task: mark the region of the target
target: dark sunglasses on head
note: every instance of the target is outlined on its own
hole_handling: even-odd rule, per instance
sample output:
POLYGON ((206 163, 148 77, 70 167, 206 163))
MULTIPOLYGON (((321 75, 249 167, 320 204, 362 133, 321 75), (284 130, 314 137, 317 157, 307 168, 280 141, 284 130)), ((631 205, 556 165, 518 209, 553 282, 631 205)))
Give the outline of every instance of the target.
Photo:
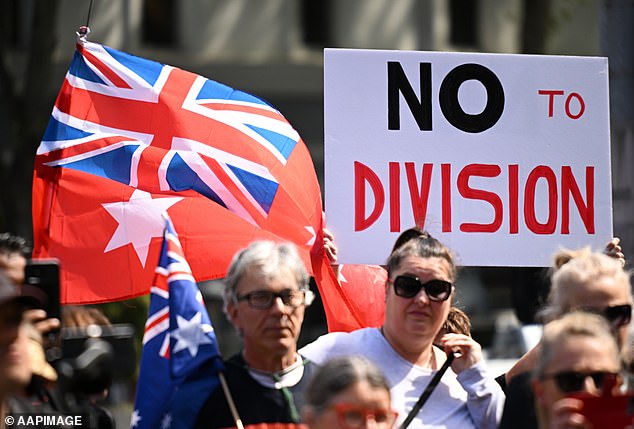
POLYGON ((554 374, 542 376, 542 380, 553 379, 560 390, 565 393, 569 393, 582 391, 584 387, 587 378, 591 377, 596 388, 600 390, 606 389, 610 389, 615 386, 618 378, 618 374, 605 371, 584 372, 570 371, 563 371, 554 374))
POLYGON ((417 277, 408 275, 399 275, 392 281, 394 288, 395 295, 405 298, 412 298, 418 295, 422 288, 431 301, 439 302, 447 300, 450 297, 453 285, 449 281, 435 279, 424 283, 417 277))

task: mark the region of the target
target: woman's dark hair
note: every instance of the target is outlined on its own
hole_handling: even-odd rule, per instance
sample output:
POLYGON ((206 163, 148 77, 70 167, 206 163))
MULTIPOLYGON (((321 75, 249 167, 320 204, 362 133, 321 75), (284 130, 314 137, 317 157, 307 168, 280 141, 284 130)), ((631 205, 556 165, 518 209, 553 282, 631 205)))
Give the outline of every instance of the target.
POLYGON ((405 231, 399 237, 396 242, 393 250, 387 261, 388 278, 390 278, 393 271, 399 267, 403 259, 410 256, 425 258, 437 257, 446 260, 449 264, 451 280, 455 282, 457 271, 453 256, 451 252, 446 246, 426 232, 421 230, 417 227, 405 231), (406 238, 406 233, 409 238, 406 238), (399 242, 402 245, 398 246, 399 242))
POLYGON ((393 246, 392 251, 393 252, 411 240, 417 238, 425 238, 429 237, 429 234, 421 228, 417 226, 415 226, 404 231, 399 235, 395 242, 393 246))

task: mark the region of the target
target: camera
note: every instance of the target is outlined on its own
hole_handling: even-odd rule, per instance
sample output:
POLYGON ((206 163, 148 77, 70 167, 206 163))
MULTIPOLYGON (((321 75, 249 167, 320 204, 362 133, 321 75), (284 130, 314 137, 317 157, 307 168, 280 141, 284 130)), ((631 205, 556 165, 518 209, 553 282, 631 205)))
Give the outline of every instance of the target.
POLYGON ((134 328, 128 324, 116 324, 114 325, 90 325, 86 327, 72 328, 65 328, 61 329, 62 347, 62 357, 57 363, 57 369, 60 380, 60 385, 64 391, 85 395, 97 394, 107 389, 115 378, 123 378, 131 376, 134 372, 136 367, 136 353, 134 341, 134 328))
MULTIPOLYGON (((64 392, 89 395, 101 392, 109 387, 113 379, 129 377, 134 373, 136 364, 136 355, 133 326, 128 324, 118 325, 95 325, 67 328, 47 333, 44 338, 44 346, 47 359, 56 367, 60 380, 60 386, 64 392)), ((42 308, 47 312, 47 316, 61 319, 60 292, 60 272, 59 261, 55 259, 33 259, 28 261, 25 270, 25 286, 39 291, 42 296, 42 308)))
MULTIPOLYGON (((41 377, 33 377, 29 386, 29 396, 36 399, 33 404, 44 402, 52 405, 54 412, 82 414, 89 416, 90 426, 99 429, 115 429, 114 419, 111 413, 99 404, 99 399, 104 399, 113 381, 132 376, 136 369, 136 350, 134 338, 134 327, 130 324, 111 324, 103 314, 95 318, 93 311, 99 310, 83 307, 65 307, 64 312, 67 317, 74 320, 78 313, 88 317, 77 317, 73 324, 88 325, 77 327, 67 327, 47 333, 43 336, 43 346, 47 360, 57 369, 58 385, 48 388, 41 377), (41 398, 48 398, 42 402, 41 398)), ((62 318, 60 299, 60 274, 59 261, 52 259, 32 259, 26 264, 23 291, 35 296, 49 317, 62 318)), ((33 412, 43 411, 37 405, 32 408, 33 412)))

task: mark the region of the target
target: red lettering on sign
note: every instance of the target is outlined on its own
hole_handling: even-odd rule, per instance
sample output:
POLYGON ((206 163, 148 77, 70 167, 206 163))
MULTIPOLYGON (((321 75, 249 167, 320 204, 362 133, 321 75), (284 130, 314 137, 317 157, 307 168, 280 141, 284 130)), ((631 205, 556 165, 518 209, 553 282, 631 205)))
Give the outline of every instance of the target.
POLYGON ((585 104, 582 97, 578 93, 572 92, 574 93, 570 93, 566 99, 565 105, 565 109, 566 115, 572 119, 577 119, 582 116, 585 110, 585 104), (570 108, 570 101, 573 97, 578 100, 579 106, 579 112, 575 115, 572 114, 570 108))
POLYGON ((390 232, 400 232, 400 170, 398 162, 389 162, 389 180, 390 198, 389 196, 390 204, 390 232))
POLYGON ((518 164, 508 165, 509 179, 509 232, 511 234, 518 234, 519 199, 519 183, 518 164))
POLYGON ((361 231, 366 229, 376 221, 382 212, 385 200, 384 191, 379 178, 370 168, 363 164, 355 161, 354 164, 354 174, 355 178, 354 182, 355 190, 355 231, 361 231), (366 197, 366 182, 369 184, 374 196, 374 207, 372 213, 367 218, 365 217, 366 209, 365 205, 366 197))
POLYGON ((538 94, 541 95, 548 95, 549 97, 548 114, 549 117, 553 117, 554 111, 554 97, 557 95, 563 95, 565 91, 561 90, 538 90, 538 94))
POLYGON ((594 234, 595 230, 594 223, 594 167, 590 166, 586 167, 586 198, 584 203, 582 196, 570 166, 562 166, 561 188, 562 202, 562 217, 561 234, 569 234, 569 222, 570 216, 569 197, 571 194, 579 213, 588 233, 594 234))
POLYGON ((524 203, 524 214, 527 228, 537 234, 552 234, 555 232, 557 219, 557 203, 558 199, 557 192, 557 181, 554 172, 547 166, 537 166, 532 170, 527 179, 525 190, 524 203), (537 181, 542 178, 546 180, 548 189, 548 220, 544 223, 540 223, 537 219, 535 213, 535 194, 537 181))
POLYGON ((474 176, 485 177, 496 177, 500 174, 501 170, 498 165, 482 164, 471 164, 464 167, 460 172, 458 176, 457 183, 458 190, 462 196, 468 199, 474 199, 488 202, 494 208, 494 218, 492 222, 488 224, 472 223, 461 223, 460 230, 464 232, 495 232, 500 228, 503 218, 503 208, 502 201, 498 195, 493 192, 472 188, 469 184, 469 179, 474 176))
MULTIPOLYGON (((570 234, 570 212, 571 198, 588 235, 595 233, 594 176, 594 166, 585 166, 585 182, 577 180, 570 166, 561 166, 560 187, 557 176, 551 167, 542 165, 532 168, 524 182, 520 182, 519 164, 507 165, 508 177, 501 176, 502 167, 495 164, 468 164, 459 171, 454 185, 451 173, 451 164, 440 164, 440 202, 441 228, 443 232, 452 232, 452 188, 457 187, 459 196, 465 199, 482 201, 493 208, 493 220, 489 223, 469 222, 469 212, 457 214, 462 221, 460 231, 468 233, 495 233, 499 230, 508 212, 509 234, 519 234, 520 216, 523 214, 523 224, 534 234, 552 234, 556 233, 559 210, 558 201, 561 193, 561 234, 570 234), (495 180, 499 190, 500 180, 508 180, 508 195, 501 195, 496 192, 473 187, 470 183, 472 176, 495 180), (547 202, 547 219, 543 223, 536 217, 537 190, 540 179, 545 186, 547 202), (519 195, 523 190, 524 212, 519 211, 519 195), (580 188, 579 183, 585 184, 585 189, 580 188)), ((359 162, 354 162, 354 217, 355 231, 362 231, 374 224, 382 214, 385 203, 385 188, 389 193, 390 232, 399 232, 401 226, 400 163, 388 162, 388 182, 386 187, 379 177, 371 168, 359 162), (375 204, 367 217, 366 197, 368 189, 372 194, 375 204)), ((417 177, 415 163, 406 161, 404 170, 415 224, 424 228, 426 221, 434 165, 430 163, 422 164, 420 181, 417 177)))
POLYGON ((406 162, 405 166, 413 213, 415 224, 422 229, 424 229, 427 210, 433 164, 427 163, 423 165, 419 189, 416 175, 415 164, 412 162, 406 162))
POLYGON ((451 220, 452 222, 451 213, 451 164, 441 164, 441 172, 442 194, 442 232, 451 232, 451 220))

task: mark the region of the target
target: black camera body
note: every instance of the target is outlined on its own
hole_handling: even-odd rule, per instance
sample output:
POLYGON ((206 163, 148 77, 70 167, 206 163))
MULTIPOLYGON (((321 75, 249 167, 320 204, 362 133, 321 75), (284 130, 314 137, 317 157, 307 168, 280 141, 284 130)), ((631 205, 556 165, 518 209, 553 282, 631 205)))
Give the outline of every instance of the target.
POLYGON ((129 324, 117 324, 113 325, 91 325, 79 328, 65 328, 61 329, 62 345, 62 358, 57 363, 57 369, 63 390, 74 393, 87 395, 96 394, 103 391, 109 387, 113 379, 130 377, 136 369, 136 353, 134 341, 134 327, 129 324))

